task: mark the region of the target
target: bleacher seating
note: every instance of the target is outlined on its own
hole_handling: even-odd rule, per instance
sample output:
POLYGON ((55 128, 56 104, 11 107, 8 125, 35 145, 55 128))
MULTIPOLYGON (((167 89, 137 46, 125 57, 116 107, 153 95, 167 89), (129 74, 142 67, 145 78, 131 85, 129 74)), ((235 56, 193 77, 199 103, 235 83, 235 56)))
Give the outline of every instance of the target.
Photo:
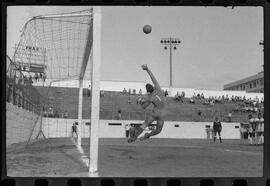
MULTIPOLYGON (((167 98, 167 115, 166 120, 175 121, 213 121, 214 116, 219 116, 222 121, 227 121, 228 112, 233 110, 239 106, 239 103, 231 102, 216 103, 212 106, 203 104, 204 100, 195 98, 195 104, 190 104, 188 98, 183 98, 183 102, 177 102, 172 98, 167 98), (201 112, 201 115, 198 114, 201 112)), ((122 113, 122 119, 127 120, 144 120, 145 116, 145 112, 136 102, 138 98, 138 95, 121 94, 121 92, 105 91, 105 96, 100 98, 100 119, 114 119, 117 114, 118 109, 121 109, 122 113)), ((59 113, 60 118, 66 110, 68 113, 68 118, 72 118, 74 119, 78 117, 78 88, 48 87, 36 86, 37 90, 43 95, 49 98, 48 106, 52 106, 57 113, 59 113)), ((83 105, 83 119, 90 118, 90 110, 91 100, 87 93, 87 89, 84 90, 83 105)), ((243 122, 247 121, 248 113, 240 112, 232 112, 232 122, 243 122)))

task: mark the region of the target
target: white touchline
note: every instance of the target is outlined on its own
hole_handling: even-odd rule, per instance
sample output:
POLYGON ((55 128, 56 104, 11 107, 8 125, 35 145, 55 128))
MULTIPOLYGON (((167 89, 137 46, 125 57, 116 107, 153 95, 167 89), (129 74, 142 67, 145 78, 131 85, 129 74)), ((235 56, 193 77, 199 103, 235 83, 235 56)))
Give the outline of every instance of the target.
POLYGON ((232 152, 244 153, 249 154, 259 154, 259 152, 243 151, 239 150, 223 149, 225 150, 223 151, 232 152))

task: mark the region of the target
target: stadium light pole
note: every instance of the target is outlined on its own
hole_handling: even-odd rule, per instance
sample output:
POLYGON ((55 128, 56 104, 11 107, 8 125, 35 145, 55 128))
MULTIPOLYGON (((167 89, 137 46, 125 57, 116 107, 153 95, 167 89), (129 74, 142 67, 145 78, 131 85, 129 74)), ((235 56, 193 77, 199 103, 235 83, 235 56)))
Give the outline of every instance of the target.
POLYGON ((165 38, 161 39, 160 43, 163 45, 165 50, 169 49, 170 53, 170 80, 170 89, 169 92, 171 97, 172 93, 172 50, 176 50, 178 45, 181 43, 180 39, 176 38, 172 38, 171 35, 169 38, 165 38))

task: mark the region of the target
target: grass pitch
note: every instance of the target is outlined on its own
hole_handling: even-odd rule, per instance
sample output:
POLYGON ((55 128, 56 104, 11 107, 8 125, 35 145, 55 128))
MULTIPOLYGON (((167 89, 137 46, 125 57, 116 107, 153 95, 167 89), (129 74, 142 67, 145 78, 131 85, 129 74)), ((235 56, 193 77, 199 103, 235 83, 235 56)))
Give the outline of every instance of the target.
MULTIPOLYGON (((223 144, 218 141, 215 144, 212 140, 200 139, 162 139, 154 138, 143 141, 137 141, 131 144, 126 142, 126 139, 120 138, 116 139, 100 139, 99 144, 99 176, 104 177, 260 177, 263 173, 263 146, 249 146, 247 140, 223 140, 223 144)), ((25 148, 25 143, 15 144, 7 148, 7 172, 8 176, 29 177, 66 177, 83 177, 88 176, 88 169, 81 159, 81 155, 70 138, 54 138, 34 143, 25 148)), ((82 139, 82 146, 86 156, 89 156, 89 144, 88 139, 82 139)))

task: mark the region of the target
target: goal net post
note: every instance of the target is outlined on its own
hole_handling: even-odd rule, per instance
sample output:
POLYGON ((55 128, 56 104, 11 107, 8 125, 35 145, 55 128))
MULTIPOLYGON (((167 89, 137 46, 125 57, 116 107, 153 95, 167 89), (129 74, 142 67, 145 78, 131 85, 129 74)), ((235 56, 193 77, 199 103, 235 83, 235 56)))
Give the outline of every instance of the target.
MULTIPOLYGON (((57 93, 53 87, 57 82, 60 87, 68 87, 69 82, 76 81, 76 87, 78 91, 73 99, 74 104, 68 106, 73 107, 69 112, 73 112, 74 117, 70 118, 78 121, 78 128, 77 146, 82 145, 82 132, 82 127, 83 119, 90 119, 89 132, 89 144, 90 148, 89 165, 89 172, 96 173, 98 169, 98 144, 99 104, 100 89, 99 87, 100 71, 100 62, 101 22, 101 7, 95 6, 90 9, 76 12, 53 15, 36 16, 27 21, 22 30, 19 43, 16 45, 13 58, 14 62, 21 65, 25 69, 25 73, 34 80, 33 85, 42 90, 41 93, 47 97, 47 102, 51 104, 55 103, 54 107, 60 113, 58 117, 68 108, 60 107, 65 104, 63 100, 66 96, 64 91, 58 95, 61 96, 61 103, 56 103, 55 95, 54 100, 50 101, 50 96, 57 93), (83 85, 85 80, 91 81, 91 106, 89 115, 85 117, 85 110, 83 92, 83 85), (36 74, 42 76, 42 80, 40 82, 38 77, 35 82, 36 74), (33 67, 39 67, 39 70, 35 69, 33 67)), ((47 123, 46 126, 55 127, 53 123, 47 123)), ((43 120, 49 121, 51 118, 48 119, 44 114, 43 120)), ((46 113, 47 109, 51 105, 44 105, 46 113)), ((57 129, 56 133, 63 132, 57 129)), ((41 135, 49 135, 42 132, 41 135)), ((52 134, 58 137, 57 134, 52 134)))
POLYGON ((91 61, 91 114, 90 135, 90 160, 89 173, 94 175, 93 176, 98 173, 98 151, 99 129, 99 125, 100 117, 99 119, 100 107, 100 74, 101 52, 101 7, 96 7, 94 8, 93 17, 93 43, 91 61))

